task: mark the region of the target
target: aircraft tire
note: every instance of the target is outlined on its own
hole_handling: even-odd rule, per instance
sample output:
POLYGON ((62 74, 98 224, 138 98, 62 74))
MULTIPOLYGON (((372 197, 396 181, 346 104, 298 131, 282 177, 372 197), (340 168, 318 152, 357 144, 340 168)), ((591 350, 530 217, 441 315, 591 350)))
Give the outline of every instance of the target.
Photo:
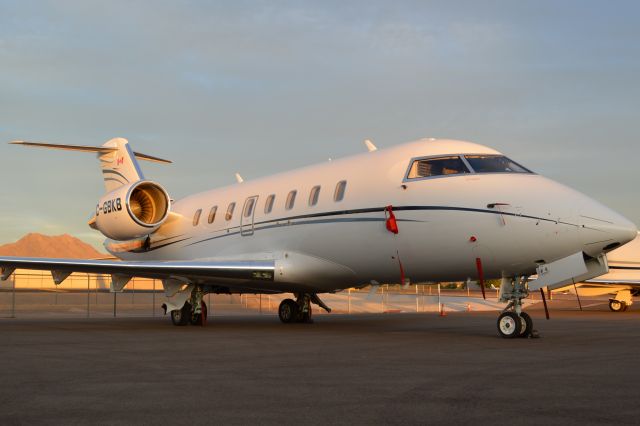
POLYGON ((621 312, 625 310, 626 304, 623 302, 614 299, 610 299, 609 303, 609 307, 611 311, 616 312, 621 312))
POLYGON ((530 316, 530 315, 525 312, 521 312, 520 317, 522 324, 522 328, 520 333, 518 337, 525 338, 526 338, 530 336, 533 329, 533 322, 530 316))
POLYGON ((299 308, 297 303, 291 299, 286 299, 281 302, 279 306, 278 313, 280 320, 284 323, 292 323, 297 321, 299 308))
POLYGON ((201 313, 199 314, 195 314, 191 315, 190 321, 191 325, 202 326, 206 325, 208 312, 206 303, 203 300, 201 303, 201 313))
POLYGON ((522 328, 522 323, 520 317, 516 313, 512 312, 504 312, 499 315, 497 322, 498 331, 501 336, 505 338, 513 338, 519 336, 522 328))
POLYGON ((192 312, 191 306, 188 302, 179 310, 175 310, 171 311, 171 317, 172 323, 176 326, 185 326, 189 324, 191 316, 192 316, 191 312, 192 312))

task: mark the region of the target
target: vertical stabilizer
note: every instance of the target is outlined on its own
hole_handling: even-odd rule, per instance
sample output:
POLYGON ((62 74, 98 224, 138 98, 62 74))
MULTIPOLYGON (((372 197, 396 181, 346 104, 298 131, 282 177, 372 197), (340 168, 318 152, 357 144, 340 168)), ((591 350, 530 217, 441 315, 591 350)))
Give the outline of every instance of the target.
POLYGON ((143 174, 138 164, 134 154, 130 148, 127 140, 123 138, 113 138, 101 146, 113 149, 108 152, 102 152, 97 154, 100 161, 106 191, 110 192, 122 186, 144 179, 143 174))

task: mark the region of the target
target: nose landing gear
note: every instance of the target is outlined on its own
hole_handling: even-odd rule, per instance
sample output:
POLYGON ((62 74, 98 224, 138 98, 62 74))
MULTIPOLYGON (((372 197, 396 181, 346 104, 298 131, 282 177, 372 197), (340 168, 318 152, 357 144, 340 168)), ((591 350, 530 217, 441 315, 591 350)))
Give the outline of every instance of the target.
POLYGON ((500 290, 500 302, 508 302, 507 306, 499 316, 497 322, 498 333, 504 338, 527 337, 533 335, 533 322, 531 318, 527 313, 522 311, 522 299, 526 298, 529 294, 525 277, 517 277, 513 278, 503 278, 500 290))

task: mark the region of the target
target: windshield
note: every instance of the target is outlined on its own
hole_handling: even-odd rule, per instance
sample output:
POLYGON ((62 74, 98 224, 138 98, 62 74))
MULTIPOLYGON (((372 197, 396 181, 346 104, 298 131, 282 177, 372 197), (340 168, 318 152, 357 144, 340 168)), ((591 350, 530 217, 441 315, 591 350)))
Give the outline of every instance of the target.
POLYGON ((408 178, 411 179, 454 174, 469 173, 469 171, 459 156, 447 156, 449 157, 444 157, 418 160, 414 161, 409 171, 408 178))
POLYGON ((473 169, 475 173, 532 173, 531 171, 516 163, 505 156, 495 155, 464 155, 465 158, 473 169))

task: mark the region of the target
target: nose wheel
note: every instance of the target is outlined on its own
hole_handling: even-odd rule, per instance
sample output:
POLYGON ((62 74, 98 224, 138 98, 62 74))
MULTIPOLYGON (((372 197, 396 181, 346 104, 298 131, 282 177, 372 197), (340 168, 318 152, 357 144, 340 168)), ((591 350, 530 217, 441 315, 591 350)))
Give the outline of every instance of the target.
POLYGON ((516 312, 504 312, 498 317, 497 324, 498 331, 501 336, 505 338, 513 338, 518 337, 525 338, 532 334, 533 326, 533 322, 530 316, 525 312, 521 312, 520 316, 516 312))
POLYGON ((500 301, 509 303, 504 311, 499 315, 497 322, 498 333, 505 338, 511 338, 520 337, 525 338, 533 335, 533 321, 529 314, 522 311, 522 300, 528 296, 528 290, 525 277, 516 277, 513 279, 507 278, 503 278, 500 290, 500 301))

